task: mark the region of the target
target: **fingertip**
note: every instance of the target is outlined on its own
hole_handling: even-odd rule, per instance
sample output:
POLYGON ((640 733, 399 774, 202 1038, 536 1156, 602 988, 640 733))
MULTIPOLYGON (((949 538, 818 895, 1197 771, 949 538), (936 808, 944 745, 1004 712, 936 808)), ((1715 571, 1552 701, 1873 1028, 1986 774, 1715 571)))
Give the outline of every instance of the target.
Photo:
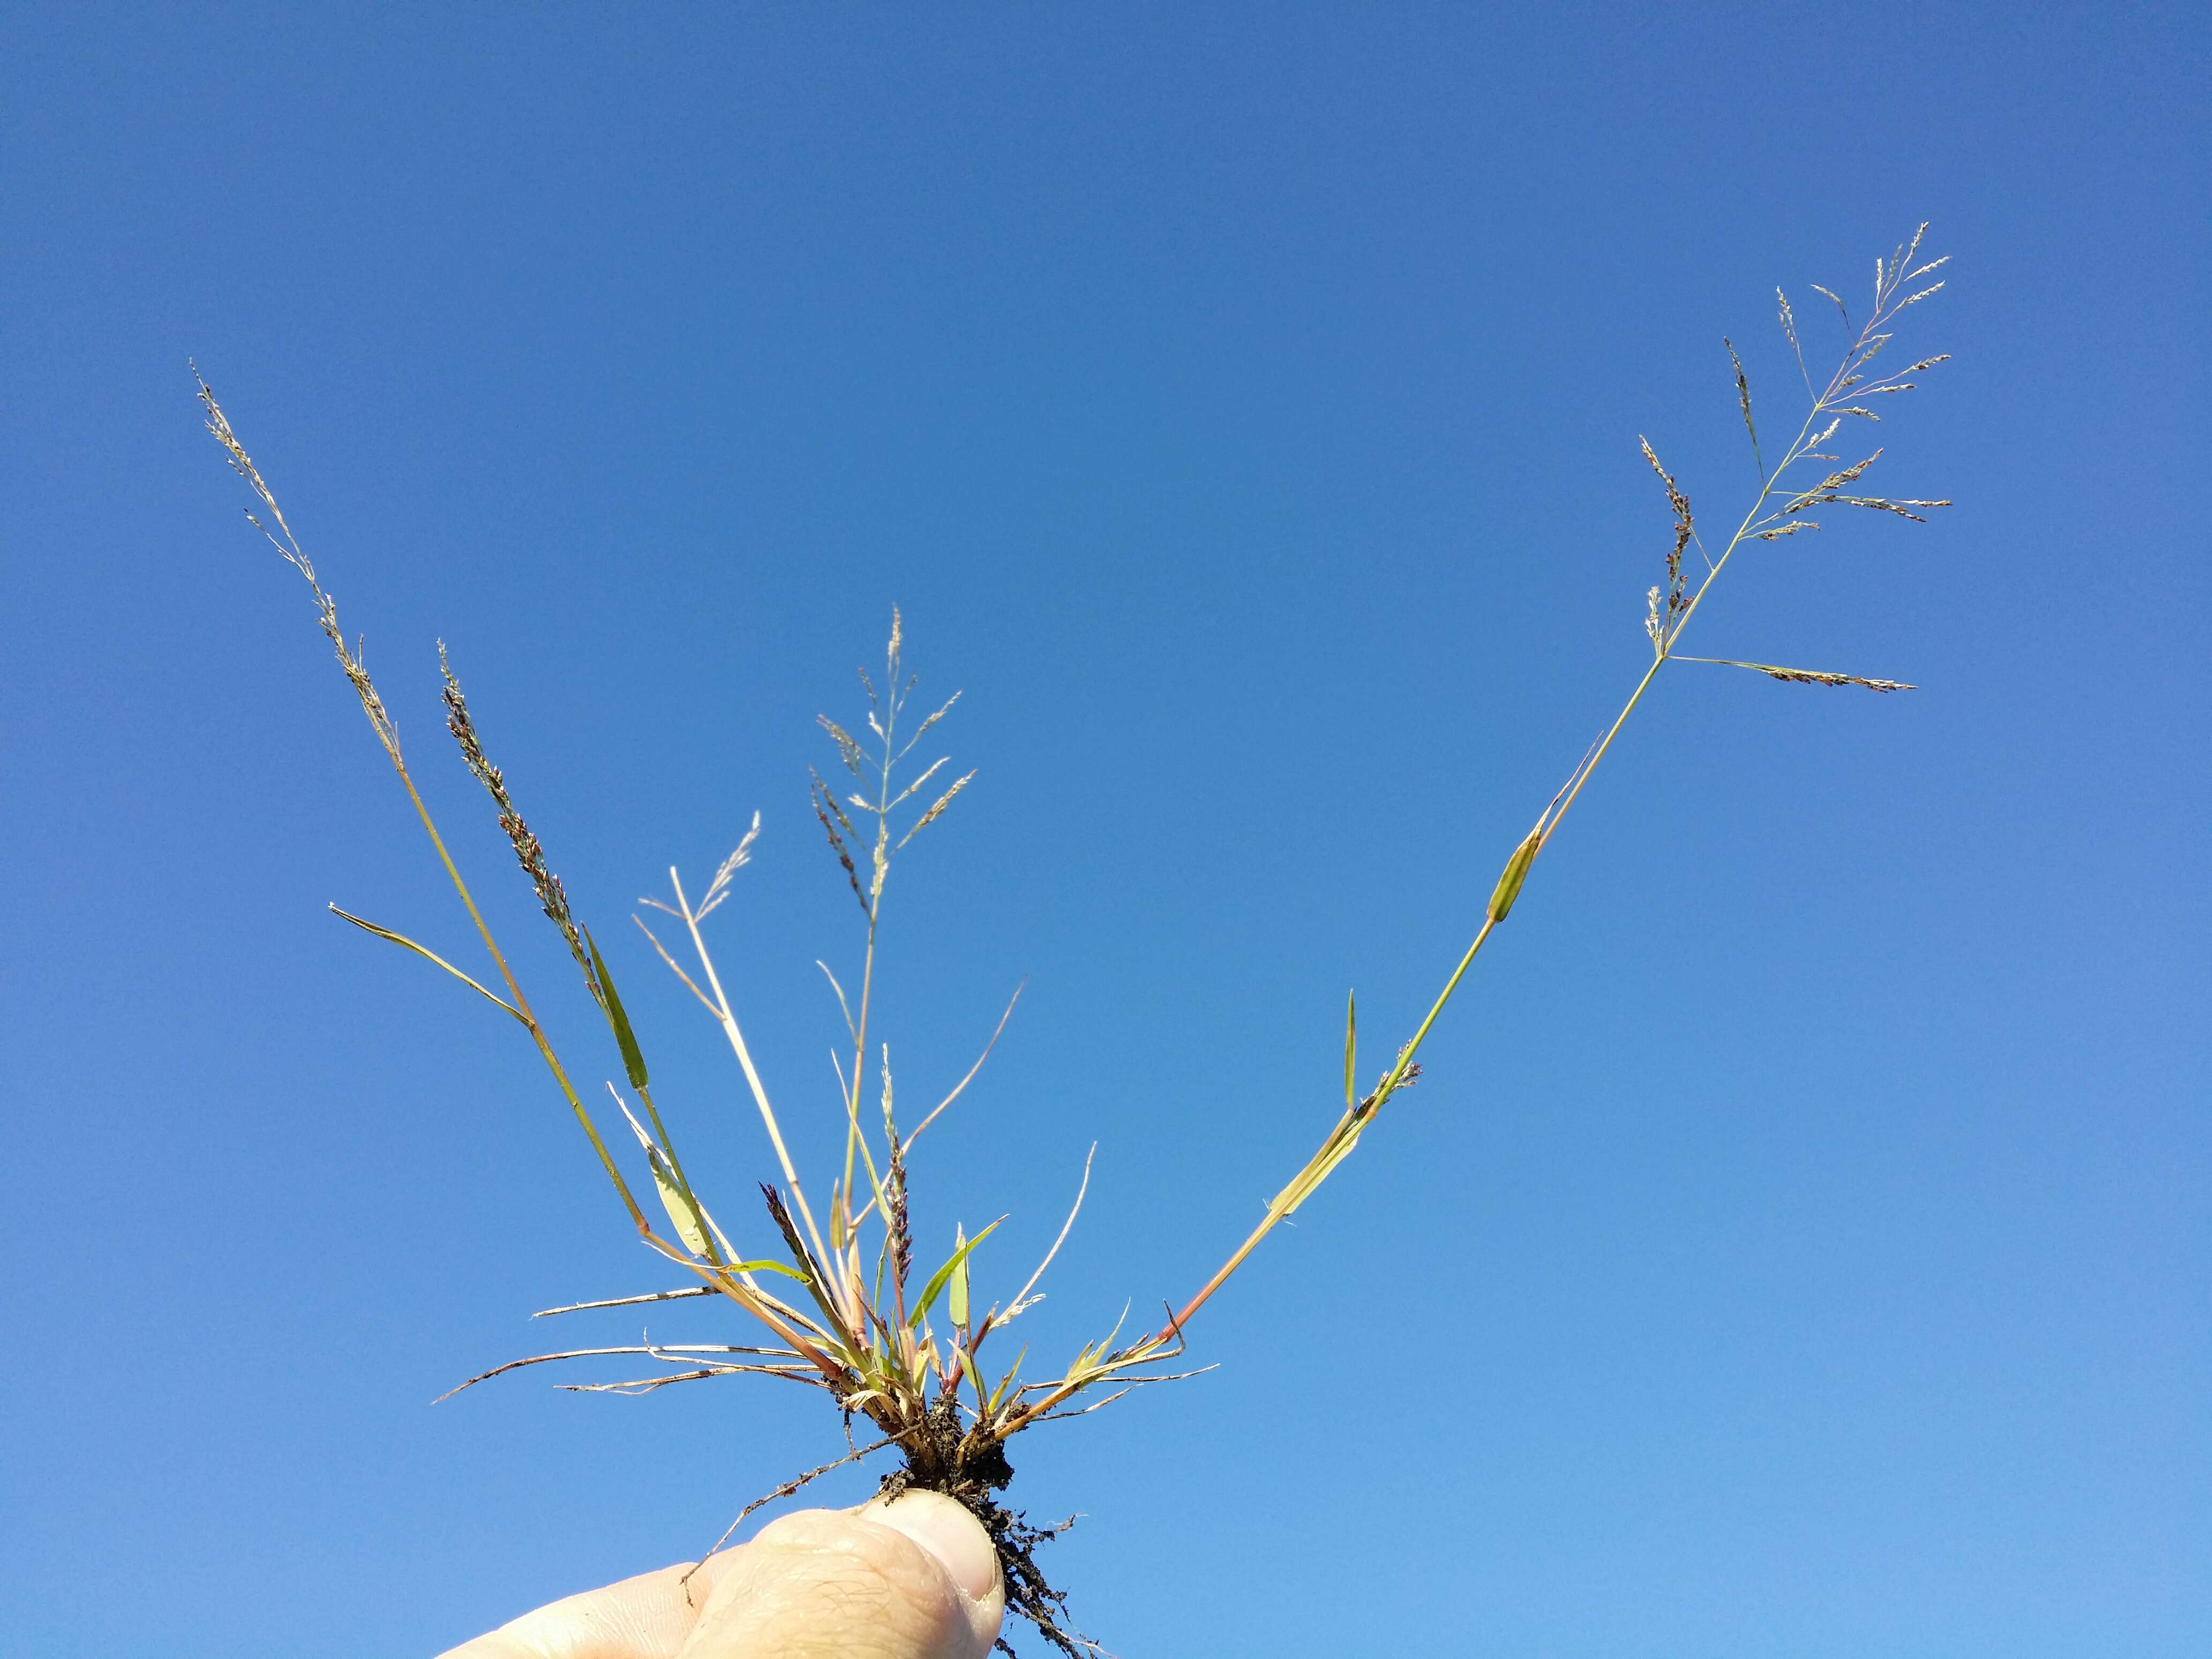
POLYGON ((686 1659, 794 1659, 799 1655, 869 1656, 869 1659, 985 1659, 1000 1632, 1006 1602, 994 1550, 984 1528, 953 1499, 918 1492, 848 1511, 802 1510, 783 1516, 737 1550, 705 1599, 690 1642, 682 1650, 686 1659))
POLYGON ((965 1506, 939 1492, 919 1491, 903 1493, 892 1499, 877 1498, 854 1510, 855 1515, 896 1530, 921 1546, 939 1561, 965 1597, 980 1605, 1004 1594, 997 1552, 988 1532, 965 1506))

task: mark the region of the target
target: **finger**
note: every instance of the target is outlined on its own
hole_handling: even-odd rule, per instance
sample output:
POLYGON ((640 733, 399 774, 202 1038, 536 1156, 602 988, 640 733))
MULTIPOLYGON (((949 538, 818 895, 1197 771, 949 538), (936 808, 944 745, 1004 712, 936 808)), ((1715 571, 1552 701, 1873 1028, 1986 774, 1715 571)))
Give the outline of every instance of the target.
POLYGON ((1000 1631, 1005 1604, 1005 1587, 996 1549, 987 1532, 969 1510, 958 1502, 935 1492, 914 1492, 892 1499, 877 1498, 853 1511, 858 1517, 890 1527, 922 1546, 942 1565, 961 1594, 978 1654, 988 1652, 1000 1631))
POLYGON ((441 1659, 676 1659, 715 1582, 732 1558, 710 1560, 690 1581, 688 1591, 683 1582, 690 1564, 679 1564, 549 1604, 446 1654, 441 1659))
POLYGON ((962 1505, 937 1493, 914 1492, 848 1513, 809 1510, 782 1517, 730 1557, 703 1603, 679 1659, 984 1659, 1000 1630, 1005 1593, 990 1537, 962 1505))

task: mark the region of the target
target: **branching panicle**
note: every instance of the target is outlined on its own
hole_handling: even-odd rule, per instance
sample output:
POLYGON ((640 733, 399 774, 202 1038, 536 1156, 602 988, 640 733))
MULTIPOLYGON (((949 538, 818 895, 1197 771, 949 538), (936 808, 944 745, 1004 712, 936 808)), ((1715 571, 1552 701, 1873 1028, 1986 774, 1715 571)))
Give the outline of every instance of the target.
POLYGON ((1675 519, 1674 544, 1666 559, 1668 574, 1665 615, 1650 631, 1656 648, 1662 652, 1687 604, 1683 555, 1695 532, 1689 502, 1672 476, 1666 471, 1646 439, 1638 438, 1644 457, 1662 482, 1675 519))
POLYGON ((813 810, 864 913, 873 919, 868 894, 863 888, 845 837, 854 834, 851 823, 825 783, 809 769, 812 777, 813 810))
POLYGON ((810 1279, 819 1279, 820 1272, 799 1235, 781 1194, 771 1183, 761 1182, 759 1186, 770 1218, 782 1237, 793 1261, 800 1265, 810 1279))
POLYGON ((538 898, 544 913, 558 930, 585 979, 592 1000, 604 1005, 605 997, 560 878, 549 868, 541 842, 515 808, 501 769, 490 763, 483 750, 443 641, 438 646, 447 727, 459 748, 466 767, 489 794, 497 809, 497 820, 538 898))
POLYGON ((906 1167, 903 1146, 894 1137, 890 1142, 885 1186, 889 1217, 888 1247, 896 1297, 902 1307, 913 1264, 913 1244, 906 1167))
POLYGON ((1753 447, 1755 465, 1763 483, 1766 475, 1753 414, 1747 376, 1741 362, 1730 340, 1724 337, 1723 343, 1733 364, 1741 415, 1753 447))
POLYGON ((698 914, 702 919, 727 898, 732 879, 738 871, 750 863, 751 848, 760 832, 760 813, 756 810, 749 827, 733 850, 717 870, 700 905, 698 914))
POLYGON ((317 605, 318 620, 379 739, 395 767, 404 769, 395 726, 367 672, 360 641, 349 648, 339 624, 334 599, 322 586, 313 566, 291 532, 275 496, 234 432, 210 386, 192 366, 207 430, 224 449, 229 465, 244 479, 278 529, 274 533, 250 507, 244 515, 281 556, 297 570, 308 585, 317 605))

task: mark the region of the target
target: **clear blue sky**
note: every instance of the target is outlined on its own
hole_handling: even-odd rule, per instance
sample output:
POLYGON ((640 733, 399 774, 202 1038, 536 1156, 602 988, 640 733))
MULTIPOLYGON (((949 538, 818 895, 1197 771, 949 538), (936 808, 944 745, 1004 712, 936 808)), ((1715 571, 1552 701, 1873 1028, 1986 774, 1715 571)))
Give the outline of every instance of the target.
MULTIPOLYGON (((1088 1516, 1050 1554, 1079 1620, 1128 1655, 2184 1656, 2212 1631, 2212 1064, 2208 1064, 2207 86, 2203 14, 2183 6, 1656 9, 16 7, 0 23, 0 330, 5 330, 0 1651, 45 1659, 426 1653, 567 1591, 696 1553, 740 1504, 842 1447, 814 1396, 736 1382, 636 1400, 556 1393, 542 1372, 430 1407, 458 1379, 548 1340, 530 1310, 665 1280, 629 1237, 517 1034, 433 971, 331 918, 327 901, 475 960, 293 576, 238 514, 241 491, 198 428, 186 356, 198 357, 323 566, 430 794, 586 1077, 616 1063, 460 768, 434 702, 434 640, 449 641, 489 740, 586 916, 613 951, 688 1146, 726 1212, 769 1168, 717 1036, 623 921, 671 862, 706 873, 757 807, 763 830, 737 901, 718 915, 725 961, 769 1080, 818 1157, 837 1024, 813 962, 854 960, 857 921, 804 804, 817 711, 846 714, 902 605, 925 691, 965 687, 945 747, 981 769, 946 823, 915 845, 886 908, 888 1037, 913 1098, 962 1069, 1018 981, 1029 988, 999 1056, 919 1160, 926 1228, 1003 1211, 978 1293, 999 1294, 1048 1241, 1097 1142, 1091 1204, 1031 1316, 1041 1349, 1188 1293, 1304 1155, 1334 1113, 1342 1005, 1357 986, 1371 1055, 1405 1034, 1470 933, 1501 860, 1647 658, 1640 621, 1668 541, 1665 504, 1636 451, 1648 434, 1702 513, 1729 513, 1752 486, 1722 335, 1742 347, 1762 410, 1792 407, 1777 284, 1832 338, 1811 282, 1858 302, 1875 254, 1931 219, 1955 259, 1897 349, 1955 358, 1889 413, 1894 490, 1956 500, 1927 527, 1863 517, 1763 549, 1724 582, 1686 648, 1919 682, 1909 696, 1781 686, 1721 668, 1668 671, 1426 1053, 1428 1075, 1206 1315, 1199 1355, 1219 1369, 1017 1444, 1015 1497, 1036 1518, 1088 1516)), ((636 1317, 573 1326, 576 1341, 635 1340, 636 1317)), ((653 1320, 659 1340, 702 1340, 717 1319, 653 1320)))

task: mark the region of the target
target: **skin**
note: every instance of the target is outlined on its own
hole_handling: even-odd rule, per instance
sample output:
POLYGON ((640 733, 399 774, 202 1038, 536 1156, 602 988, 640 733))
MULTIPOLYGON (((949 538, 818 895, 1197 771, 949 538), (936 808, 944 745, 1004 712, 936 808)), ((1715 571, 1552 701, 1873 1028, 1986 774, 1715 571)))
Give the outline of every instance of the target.
POLYGON ((1000 1630, 1005 1591, 988 1534, 959 1504, 936 1493, 917 1492, 848 1511, 805 1510, 781 1516, 746 1544, 711 1559, 684 1587, 684 1563, 552 1603, 445 1654, 441 1659, 985 1659, 1000 1630))

